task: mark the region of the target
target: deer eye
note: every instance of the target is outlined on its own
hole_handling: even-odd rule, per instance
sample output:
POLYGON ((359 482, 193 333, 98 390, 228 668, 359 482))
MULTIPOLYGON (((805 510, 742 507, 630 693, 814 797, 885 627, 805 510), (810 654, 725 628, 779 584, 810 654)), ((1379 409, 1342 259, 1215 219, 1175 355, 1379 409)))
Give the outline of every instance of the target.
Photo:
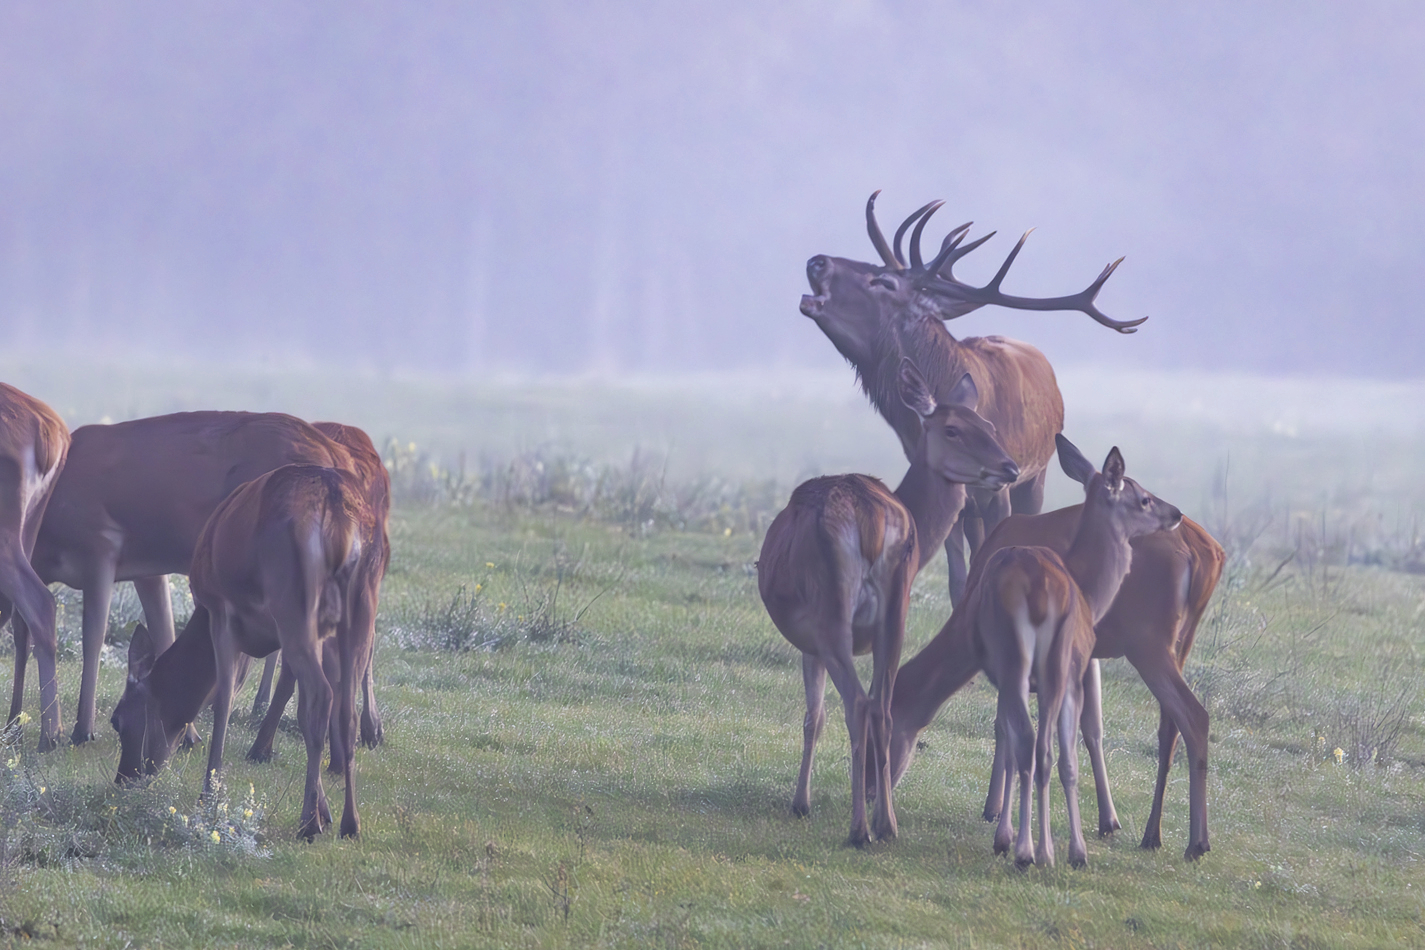
POLYGON ((957 427, 951 426, 946 426, 944 430, 945 437, 953 439, 958 437, 959 439, 960 433, 957 427))
POLYGON ((878 286, 893 291, 897 289, 897 285, 894 279, 888 276, 874 276, 870 281, 870 286, 876 287, 878 286))

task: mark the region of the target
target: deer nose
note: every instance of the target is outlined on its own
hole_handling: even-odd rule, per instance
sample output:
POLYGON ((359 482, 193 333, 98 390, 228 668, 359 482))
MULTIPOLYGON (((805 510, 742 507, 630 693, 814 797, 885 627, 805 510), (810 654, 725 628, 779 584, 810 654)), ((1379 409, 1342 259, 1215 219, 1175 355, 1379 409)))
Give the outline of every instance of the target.
POLYGON ((820 313, 823 306, 827 301, 827 297, 822 296, 802 295, 800 305, 800 311, 806 316, 812 318, 816 318, 820 313))
POLYGON ((1004 463, 1000 468, 999 477, 1003 480, 1005 484, 1011 484, 1018 480, 1020 474, 1020 470, 1016 463, 1011 460, 1004 463))

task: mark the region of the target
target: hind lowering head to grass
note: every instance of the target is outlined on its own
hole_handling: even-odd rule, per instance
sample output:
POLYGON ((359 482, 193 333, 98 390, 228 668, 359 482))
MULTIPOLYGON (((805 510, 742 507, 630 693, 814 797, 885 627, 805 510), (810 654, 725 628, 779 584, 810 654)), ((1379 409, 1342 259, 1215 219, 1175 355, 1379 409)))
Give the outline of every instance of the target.
POLYGON ((162 767, 176 742, 175 725, 202 706, 194 697, 213 695, 214 722, 204 794, 210 794, 222 765, 223 745, 236 682, 247 656, 264 657, 280 648, 298 683, 308 758, 300 834, 310 840, 332 821, 320 776, 320 760, 332 716, 342 740, 332 753, 342 759, 346 798, 340 834, 353 837, 359 830, 353 772, 356 689, 372 648, 370 628, 349 622, 354 600, 368 582, 362 571, 376 569, 376 560, 362 557, 363 541, 377 530, 361 481, 349 473, 310 465, 290 465, 264 475, 236 489, 213 513, 199 538, 190 575, 195 605, 209 614, 211 648, 203 655, 201 634, 185 635, 186 643, 155 656, 149 637, 136 634, 130 650, 128 685, 112 720, 122 742, 119 782, 162 767), (336 639, 338 676, 330 683, 321 663, 322 641, 329 636, 336 639))
POLYGON ((893 494, 875 478, 854 474, 817 478, 800 485, 768 529, 758 563, 759 592, 776 627, 802 654, 807 705, 803 758, 791 808, 802 816, 810 810, 810 778, 815 745, 825 721, 824 694, 828 671, 841 696, 851 737, 852 818, 850 844, 865 845, 873 830, 877 838, 895 837, 896 823, 891 801, 887 749, 892 691, 903 638, 910 586, 921 567, 943 541, 964 505, 966 483, 997 489, 1016 480, 1020 470, 995 438, 994 428, 974 411, 978 393, 968 373, 948 398, 937 403, 913 363, 904 360, 899 375, 900 396, 921 420, 921 433, 905 478, 893 494), (866 815, 866 755, 872 753, 874 778, 887 793, 878 797, 874 827, 868 829, 866 815), (874 669, 870 696, 862 689, 852 656, 873 652, 874 669))

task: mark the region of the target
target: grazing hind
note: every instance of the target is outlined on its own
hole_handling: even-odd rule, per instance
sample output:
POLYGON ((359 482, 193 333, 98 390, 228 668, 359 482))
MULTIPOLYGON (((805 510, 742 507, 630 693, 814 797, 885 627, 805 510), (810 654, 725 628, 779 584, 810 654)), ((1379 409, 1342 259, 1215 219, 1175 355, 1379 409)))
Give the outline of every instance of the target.
POLYGON ((890 789, 887 755, 892 691, 901 647, 911 582, 946 537, 964 505, 966 483, 996 490, 1016 480, 1020 471, 996 439, 993 427, 973 411, 979 395, 968 373, 949 396, 938 404, 909 359, 900 364, 900 398, 921 418, 921 433, 905 478, 893 494, 878 479, 854 474, 817 478, 800 485, 769 528, 758 561, 759 592, 776 627, 802 653, 806 704, 803 758, 791 809, 801 816, 810 810, 810 782, 815 746, 825 722, 824 693, 828 671, 841 696, 851 740, 852 820, 849 843, 860 847, 869 841, 872 830, 878 838, 894 838, 897 829, 890 793, 879 797, 873 829, 867 829, 865 756, 872 754, 872 769, 884 788, 890 789), (854 667, 853 656, 869 652, 875 657, 869 700, 854 667))
MULTIPOLYGON (((223 748, 236 680, 248 657, 264 657, 280 648, 300 687, 299 718, 309 757, 299 834, 309 840, 330 824, 331 816, 321 781, 320 762, 331 718, 336 718, 344 749, 351 749, 357 682, 370 659, 370 628, 349 622, 364 560, 362 542, 377 530, 360 479, 347 472, 310 465, 287 465, 242 485, 217 507, 199 537, 190 574, 195 606, 209 615, 211 649, 204 654, 201 632, 190 626, 176 645, 155 657, 150 637, 136 634, 130 648, 128 685, 111 721, 120 735, 122 750, 117 782, 127 782, 164 766, 185 724, 211 695, 215 719, 203 794, 210 794, 222 765, 223 748), (339 679, 330 683, 321 663, 322 641, 334 636, 339 663, 339 679)), ((342 755, 346 797, 340 835, 353 837, 359 833, 352 756, 342 755)))

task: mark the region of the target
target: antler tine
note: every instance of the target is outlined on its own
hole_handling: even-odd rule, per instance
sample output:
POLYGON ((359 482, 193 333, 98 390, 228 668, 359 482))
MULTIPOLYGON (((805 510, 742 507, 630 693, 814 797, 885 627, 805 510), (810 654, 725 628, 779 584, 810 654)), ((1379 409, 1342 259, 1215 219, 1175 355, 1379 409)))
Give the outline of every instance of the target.
POLYGON ((903 269, 906 265, 906 260, 902 253, 902 238, 909 227, 918 221, 923 224, 924 217, 929 217, 929 213, 933 213, 932 206, 938 206, 940 202, 932 201, 923 206, 906 218, 899 227, 895 234, 893 241, 893 253, 896 260, 903 269))
POLYGON ((922 210, 923 214, 918 221, 912 234, 910 247, 911 267, 918 272, 924 269, 920 246, 923 229, 935 212, 944 204, 944 200, 937 200, 925 206, 922 210))
POLYGON ((866 217, 868 233, 873 244, 886 266, 894 270, 903 270, 902 265, 897 261, 885 239, 876 219, 874 209, 875 200, 881 192, 878 188, 869 198, 866 207, 866 217))
POLYGON ((1029 298, 1003 294, 999 288, 1009 268, 1028 236, 1027 231, 1006 259, 994 279, 982 287, 974 287, 963 283, 950 276, 943 276, 932 271, 932 279, 922 286, 925 291, 941 294, 955 300, 957 305, 949 308, 945 315, 946 319, 963 315, 981 306, 995 304, 1015 309, 1038 311, 1072 310, 1082 312, 1101 324, 1122 333, 1133 333, 1148 317, 1127 321, 1116 321, 1101 312, 1094 303, 1101 288, 1124 258, 1119 259, 1109 264, 1089 286, 1077 294, 1050 298, 1029 298))
POLYGON ((986 285, 986 289, 998 293, 1003 280, 1013 262, 1034 229, 1032 228, 1024 233, 1004 261, 993 279, 986 285))
MULTIPOLYGON (((958 246, 959 240, 942 247, 941 251, 925 270, 932 275, 939 276, 940 270, 945 270, 949 280, 954 281, 952 272, 954 263, 976 249, 998 233, 993 231, 988 234, 962 247, 958 246)), ((966 234, 970 225, 966 224, 963 229, 966 234)))

